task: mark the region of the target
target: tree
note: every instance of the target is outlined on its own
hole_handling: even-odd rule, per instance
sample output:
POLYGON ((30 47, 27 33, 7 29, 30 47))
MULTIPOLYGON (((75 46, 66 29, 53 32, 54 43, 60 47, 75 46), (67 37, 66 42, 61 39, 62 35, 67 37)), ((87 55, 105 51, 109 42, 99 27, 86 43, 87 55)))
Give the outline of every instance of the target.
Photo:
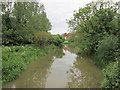
POLYGON ((36 2, 15 2, 13 3, 12 4, 12 8, 7 11, 6 12, 6 8, 9 8, 11 4, 6 6, 7 5, 2 4, 4 8, 3 7, 3 11, 4 13, 2 14, 3 24, 3 44, 7 45, 16 44, 25 44, 32 43, 33 41, 34 33, 38 31, 46 31, 46 32, 50 30, 51 28, 51 24, 48 19, 46 15, 45 10, 43 4, 36 2))
POLYGON ((79 38, 80 38, 79 41, 80 45, 79 46, 81 49, 81 51, 89 52, 89 54, 93 54, 95 53, 97 48, 98 48, 98 44, 100 40, 102 40, 104 35, 108 34, 117 35, 119 31, 117 18, 118 16, 117 9, 117 5, 116 3, 112 4, 109 2, 104 2, 100 1, 102 2, 92 2, 88 4, 83 8, 80 8, 78 11, 73 14, 74 17, 70 20, 68 21, 69 27, 73 30, 74 30, 78 33, 79 33, 78 39, 79 38), (114 25, 113 23, 114 21, 114 25))

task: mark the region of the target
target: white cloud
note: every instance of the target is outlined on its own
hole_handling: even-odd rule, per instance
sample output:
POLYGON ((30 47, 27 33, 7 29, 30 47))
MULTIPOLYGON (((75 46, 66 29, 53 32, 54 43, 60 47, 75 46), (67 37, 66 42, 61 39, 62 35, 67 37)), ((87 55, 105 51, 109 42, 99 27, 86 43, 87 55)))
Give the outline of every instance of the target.
MULTIPOLYGON (((40 0, 40 2, 42 2, 44 4, 46 12, 47 12, 47 15, 50 21, 51 22, 53 27, 51 31, 50 32, 54 34, 61 34, 65 32, 67 32, 68 28, 67 28, 68 26, 66 22, 66 19, 70 19, 72 17, 73 13, 74 10, 78 10, 80 8, 78 7, 82 7, 86 4, 92 1, 98 1, 96 0, 40 0)), ((118 0, 112 0, 115 1, 120 1, 118 0)))

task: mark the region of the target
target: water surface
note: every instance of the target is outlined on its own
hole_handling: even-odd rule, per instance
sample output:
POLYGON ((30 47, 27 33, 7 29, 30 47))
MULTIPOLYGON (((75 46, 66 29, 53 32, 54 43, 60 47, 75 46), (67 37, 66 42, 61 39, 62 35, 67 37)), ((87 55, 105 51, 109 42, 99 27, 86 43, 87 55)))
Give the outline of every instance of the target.
POLYGON ((21 76, 17 79, 11 82, 4 84, 3 83, 3 88, 98 88, 100 85, 102 78, 103 78, 101 70, 96 67, 90 59, 86 57, 78 56, 76 54, 69 51, 65 48, 62 50, 57 50, 56 52, 43 57, 40 57, 40 59, 29 64, 26 70, 22 72, 21 76))

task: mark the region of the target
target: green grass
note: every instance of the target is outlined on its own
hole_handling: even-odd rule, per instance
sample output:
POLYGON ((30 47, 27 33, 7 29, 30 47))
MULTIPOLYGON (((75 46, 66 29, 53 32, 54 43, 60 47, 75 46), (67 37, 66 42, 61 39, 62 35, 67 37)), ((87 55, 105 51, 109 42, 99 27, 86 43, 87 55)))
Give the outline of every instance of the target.
POLYGON ((8 82, 13 80, 20 76, 21 72, 25 69, 26 69, 28 63, 30 63, 32 61, 37 60, 38 57, 47 55, 48 54, 54 51, 56 50, 54 49, 58 48, 52 45, 48 47, 41 48, 34 45, 26 45, 24 46, 3 46, 2 49, 2 82, 8 82))

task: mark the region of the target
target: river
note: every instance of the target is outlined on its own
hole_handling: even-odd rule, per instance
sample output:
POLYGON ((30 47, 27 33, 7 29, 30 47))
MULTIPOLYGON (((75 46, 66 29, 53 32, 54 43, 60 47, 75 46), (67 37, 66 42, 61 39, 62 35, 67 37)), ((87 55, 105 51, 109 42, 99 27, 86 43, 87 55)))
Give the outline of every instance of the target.
POLYGON ((43 57, 41 57, 37 60, 29 64, 26 70, 23 71, 19 78, 11 82, 3 84, 3 88, 99 88, 100 86, 101 80, 102 82, 103 76, 101 70, 99 69, 94 65, 92 60, 90 60, 90 58, 84 56, 77 55, 66 48, 58 50, 56 52, 43 57))

